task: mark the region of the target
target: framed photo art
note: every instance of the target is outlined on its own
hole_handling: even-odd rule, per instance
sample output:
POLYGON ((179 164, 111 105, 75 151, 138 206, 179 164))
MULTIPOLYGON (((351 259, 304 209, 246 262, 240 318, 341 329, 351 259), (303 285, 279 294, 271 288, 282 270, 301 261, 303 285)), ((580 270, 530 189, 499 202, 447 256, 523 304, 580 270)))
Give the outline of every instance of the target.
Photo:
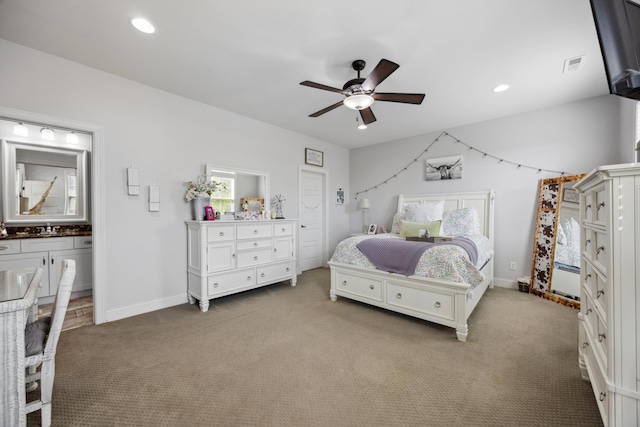
POLYGON ((215 214, 213 208, 210 206, 205 206, 205 212, 206 220, 211 221, 216 219, 215 216, 215 214))
POLYGON ((578 191, 572 188, 564 188, 563 191, 562 201, 577 204, 579 203, 579 195, 578 191))
POLYGON ((340 205, 344 205, 345 203, 345 192, 343 188, 337 188, 336 193, 336 204, 340 205))
POLYGON ((377 224, 370 224, 368 227, 367 235, 368 234, 376 234, 377 226, 377 224))
POLYGON ((323 167, 323 153, 322 151, 314 150, 309 148, 305 148, 305 163, 311 165, 320 166, 318 167, 323 167))

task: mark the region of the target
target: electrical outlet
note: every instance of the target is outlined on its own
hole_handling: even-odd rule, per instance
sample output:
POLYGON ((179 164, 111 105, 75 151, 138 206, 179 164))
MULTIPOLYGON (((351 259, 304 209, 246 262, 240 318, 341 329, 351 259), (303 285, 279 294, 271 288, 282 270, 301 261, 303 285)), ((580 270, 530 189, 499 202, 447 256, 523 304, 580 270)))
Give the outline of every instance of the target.
POLYGON ((517 265, 515 261, 511 261, 510 264, 510 270, 515 270, 517 269, 517 265))

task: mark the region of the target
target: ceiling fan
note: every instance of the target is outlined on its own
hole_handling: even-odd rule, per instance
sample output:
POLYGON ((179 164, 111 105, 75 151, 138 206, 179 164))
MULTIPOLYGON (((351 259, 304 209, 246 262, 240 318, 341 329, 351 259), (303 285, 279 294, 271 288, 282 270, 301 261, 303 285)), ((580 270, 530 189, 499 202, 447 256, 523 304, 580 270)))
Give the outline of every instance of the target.
POLYGON ((304 81, 300 83, 301 85, 343 94, 347 98, 321 110, 309 115, 309 117, 318 117, 342 105, 355 110, 359 111, 361 119, 365 125, 375 122, 376 118, 370 108, 374 101, 379 101, 405 103, 420 105, 426 94, 394 93, 388 93, 374 92, 376 87, 397 69, 399 65, 391 61, 382 58, 371 73, 365 78, 360 78, 360 73, 364 68, 367 63, 363 60, 359 59, 352 63, 353 70, 357 71, 357 78, 347 81, 344 85, 342 89, 332 87, 309 81, 304 81))

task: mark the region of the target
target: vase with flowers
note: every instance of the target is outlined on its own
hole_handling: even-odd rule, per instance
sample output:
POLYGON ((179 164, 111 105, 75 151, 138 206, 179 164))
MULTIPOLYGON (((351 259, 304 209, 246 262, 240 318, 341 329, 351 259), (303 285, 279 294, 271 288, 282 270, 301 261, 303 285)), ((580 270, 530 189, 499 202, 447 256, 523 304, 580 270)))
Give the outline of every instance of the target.
POLYGON ((205 219, 205 207, 210 205, 212 194, 220 189, 224 189, 224 184, 215 181, 210 177, 204 175, 200 175, 195 180, 186 182, 187 186, 186 200, 192 202, 194 220, 201 221, 205 219))

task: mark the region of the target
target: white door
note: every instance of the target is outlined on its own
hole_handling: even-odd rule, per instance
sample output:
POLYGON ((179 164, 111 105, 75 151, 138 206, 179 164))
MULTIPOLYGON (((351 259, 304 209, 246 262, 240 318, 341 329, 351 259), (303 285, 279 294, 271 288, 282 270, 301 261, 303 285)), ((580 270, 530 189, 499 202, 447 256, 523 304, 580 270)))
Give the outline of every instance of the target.
POLYGON ((326 171, 317 171, 301 168, 299 174, 299 222, 300 226, 299 241, 299 257, 300 267, 302 271, 322 267, 323 265, 325 217, 325 208, 326 202, 325 198, 326 176, 326 171))

